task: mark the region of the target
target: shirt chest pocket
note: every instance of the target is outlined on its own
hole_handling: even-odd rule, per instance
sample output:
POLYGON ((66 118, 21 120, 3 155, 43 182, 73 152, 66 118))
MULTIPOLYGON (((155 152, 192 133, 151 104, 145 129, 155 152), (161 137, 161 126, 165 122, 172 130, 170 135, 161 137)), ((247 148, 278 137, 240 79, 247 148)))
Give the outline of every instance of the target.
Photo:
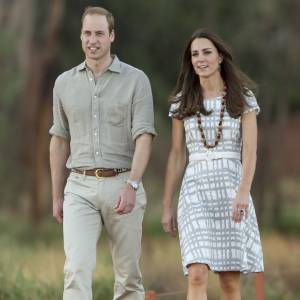
POLYGON ((120 151, 124 152, 123 147, 127 148, 129 141, 131 137, 129 128, 127 123, 128 119, 128 106, 120 103, 114 104, 110 103, 106 108, 104 112, 103 120, 105 120, 103 128, 103 133, 102 140, 104 144, 108 146, 108 148, 113 148, 114 154, 116 151, 120 151))
POLYGON ((107 116, 106 116, 109 123, 113 126, 121 126, 121 127, 125 126, 126 122, 127 110, 127 105, 115 104, 110 106, 109 107, 106 113, 107 113, 107 116))

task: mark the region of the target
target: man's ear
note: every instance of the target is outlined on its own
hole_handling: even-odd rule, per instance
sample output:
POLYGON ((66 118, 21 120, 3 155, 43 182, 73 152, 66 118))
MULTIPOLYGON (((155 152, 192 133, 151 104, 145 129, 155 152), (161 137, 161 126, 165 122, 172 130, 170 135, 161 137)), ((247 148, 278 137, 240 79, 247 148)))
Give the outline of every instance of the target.
POLYGON ((112 43, 115 39, 115 32, 113 29, 110 34, 110 39, 112 43))

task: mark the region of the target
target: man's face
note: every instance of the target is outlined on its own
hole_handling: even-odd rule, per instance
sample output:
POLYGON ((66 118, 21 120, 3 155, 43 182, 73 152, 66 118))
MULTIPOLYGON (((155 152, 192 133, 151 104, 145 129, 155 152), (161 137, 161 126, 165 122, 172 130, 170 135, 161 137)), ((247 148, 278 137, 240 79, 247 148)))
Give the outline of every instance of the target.
POLYGON ((82 48, 84 52, 87 59, 98 61, 110 54, 111 43, 114 41, 114 32, 109 33, 109 28, 107 20, 105 16, 94 14, 96 15, 86 15, 83 21, 81 32, 81 36, 80 36, 82 44, 82 48))

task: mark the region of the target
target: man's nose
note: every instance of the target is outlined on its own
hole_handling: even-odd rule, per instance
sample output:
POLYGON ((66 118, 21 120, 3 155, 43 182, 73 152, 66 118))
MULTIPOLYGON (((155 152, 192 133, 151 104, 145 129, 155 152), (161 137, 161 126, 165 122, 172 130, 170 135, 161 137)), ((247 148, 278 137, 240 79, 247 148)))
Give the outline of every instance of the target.
POLYGON ((95 43, 96 41, 96 36, 93 34, 91 34, 90 39, 90 43, 95 43))

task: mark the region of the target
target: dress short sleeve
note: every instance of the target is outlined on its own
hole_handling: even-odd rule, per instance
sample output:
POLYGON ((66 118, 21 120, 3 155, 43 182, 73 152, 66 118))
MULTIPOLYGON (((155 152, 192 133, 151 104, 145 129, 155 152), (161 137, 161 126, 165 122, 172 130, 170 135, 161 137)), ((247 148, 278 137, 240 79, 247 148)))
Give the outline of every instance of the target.
POLYGON ((257 116, 260 112, 260 108, 257 102, 255 95, 250 91, 249 93, 250 94, 245 96, 245 101, 244 112, 242 113, 248 113, 254 111, 256 111, 255 112, 257 116))
POLYGON ((172 103, 170 107, 168 116, 171 117, 175 116, 174 115, 174 112, 179 108, 180 102, 176 102, 178 103, 172 103))

